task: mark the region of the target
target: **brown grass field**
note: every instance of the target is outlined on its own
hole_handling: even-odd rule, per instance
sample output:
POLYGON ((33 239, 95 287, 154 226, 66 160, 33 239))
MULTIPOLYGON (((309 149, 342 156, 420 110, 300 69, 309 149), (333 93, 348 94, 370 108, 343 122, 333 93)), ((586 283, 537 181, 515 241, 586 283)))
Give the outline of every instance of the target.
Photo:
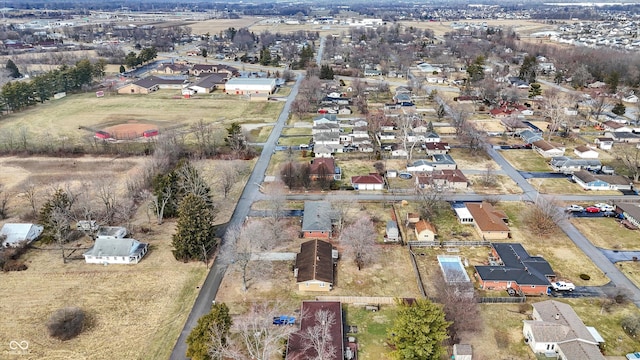
MULTIPOLYGON (((37 243, 24 257, 29 268, 25 271, 0 273, 0 291, 4 294, 0 309, 5 315, 5 320, 0 323, 0 343, 7 344, 12 340, 29 342, 29 353, 13 356, 6 347, 0 348, 0 358, 5 359, 167 359, 206 276, 206 269, 203 263, 184 263, 175 261, 171 252, 171 239, 176 221, 167 221, 159 227, 143 203, 131 221, 135 238, 150 244, 150 251, 138 265, 112 265, 108 266, 85 264, 83 260, 72 260, 64 265, 58 248, 37 243), (87 312, 89 321, 87 327, 77 338, 64 342, 53 340, 47 336, 45 323, 52 312, 64 306, 79 306, 87 312), (150 228, 151 232, 135 234, 142 226, 150 228)), ((147 159, 139 157, 120 159, 85 157, 70 159, 33 157, 29 158, 5 157, 0 159, 0 181, 12 195, 9 205, 10 218, 3 222, 18 222, 28 207, 21 191, 23 183, 32 182, 38 186, 41 203, 54 188, 68 184, 73 187, 80 183, 105 178, 115 184, 118 193, 124 192, 125 178, 136 173, 147 159)), ((221 192, 215 191, 217 175, 216 166, 222 160, 206 160, 193 163, 214 188, 214 202, 219 205, 218 222, 228 221, 246 180, 246 176, 254 162, 237 161, 244 170, 241 177, 227 199, 223 199, 221 192)), ((92 243, 89 238, 68 245, 68 249, 76 249, 74 256, 80 255, 92 243)))
POLYGON ((581 233, 587 237, 594 246, 606 249, 632 250, 637 248, 638 240, 640 233, 636 230, 629 230, 623 226, 613 218, 571 218, 571 222, 579 229, 581 233))

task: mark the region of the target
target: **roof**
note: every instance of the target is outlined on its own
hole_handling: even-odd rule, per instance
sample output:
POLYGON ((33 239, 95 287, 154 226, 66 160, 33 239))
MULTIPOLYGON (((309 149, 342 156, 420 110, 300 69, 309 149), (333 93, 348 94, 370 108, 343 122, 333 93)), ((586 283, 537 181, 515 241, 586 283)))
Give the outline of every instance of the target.
POLYGON ((585 145, 580 145, 582 146, 577 146, 574 150, 581 153, 589 151, 596 151, 585 145))
POLYGON ((192 70, 211 71, 215 69, 219 72, 224 72, 237 73, 238 71, 236 68, 228 65, 220 64, 195 64, 192 66, 192 70))
POLYGON ((491 245, 502 261, 503 265, 484 266, 474 266, 479 277, 484 281, 490 280, 497 281, 514 281, 520 285, 538 285, 549 286, 550 284, 547 277, 555 276, 549 264, 544 258, 537 256, 530 256, 520 243, 492 243, 491 245))
POLYGON ((583 342, 579 340, 574 340, 564 343, 558 344, 559 349, 561 350, 564 355, 564 359, 569 360, 604 360, 605 358, 602 354, 599 349, 596 345, 583 342))
POLYGON ((628 185, 633 182, 628 178, 624 176, 620 175, 593 174, 587 171, 581 170, 574 173, 575 177, 585 183, 589 183, 599 181, 614 185, 628 185))
POLYGON ((340 133, 336 132, 320 132, 322 133, 317 133, 313 135, 313 138, 315 142, 321 141, 338 140, 340 139, 340 133))
POLYGON ((186 80, 183 78, 170 78, 154 76, 149 76, 139 80, 133 84, 146 88, 151 88, 158 85, 165 84, 177 85, 184 84, 186 80))
POLYGON ((83 254, 87 256, 116 257, 122 257, 135 256, 144 250, 149 245, 136 240, 127 238, 126 239, 118 238, 97 238, 93 247, 83 254))
POLYGON ((315 175, 333 176, 335 172, 335 160, 332 158, 316 158, 311 162, 310 169, 310 174, 315 175), (324 173, 321 173, 321 167, 324 165, 325 170, 324 173))
POLYGON ((452 157, 450 155, 446 154, 434 154, 433 156, 432 154, 433 160, 433 162, 439 164, 456 164, 452 157))
POLYGON ((374 173, 367 175, 353 176, 351 179, 351 183, 354 184, 384 184, 384 179, 380 175, 376 173, 374 173))
POLYGON ((453 183, 459 182, 457 183, 468 183, 468 179, 466 177, 460 169, 450 170, 446 170, 434 171, 432 174, 432 178, 435 180, 442 179, 448 182, 453 183))
POLYGON ((552 150, 556 148, 556 147, 552 145, 552 144, 545 140, 539 140, 532 142, 532 145, 544 151, 552 150))
POLYGON ((550 162, 551 166, 558 167, 575 167, 596 166, 601 166, 601 161, 597 159, 586 159, 572 158, 564 156, 560 156, 558 157, 553 157, 550 162))
POLYGON ((300 360, 315 359, 317 355, 315 350, 311 347, 307 346, 308 341, 302 335, 318 324, 317 314, 322 311, 332 314, 334 321, 327 330, 330 334, 331 342, 331 346, 335 349, 336 353, 334 359, 344 359, 344 343, 342 307, 340 302, 324 301, 303 301, 301 309, 302 317, 300 323, 300 330, 290 335, 287 344, 285 359, 290 360, 300 360))
POLYGON ((324 281, 322 282, 333 283, 334 279, 332 252, 332 246, 330 243, 316 239, 302 243, 299 254, 297 255, 295 267, 298 269, 297 278, 297 283, 313 280, 324 281))
POLYGON ((111 226, 101 226, 98 230, 96 234, 96 237, 111 237, 124 238, 128 233, 127 229, 125 227, 111 226))
POLYGON ((216 73, 215 73, 202 78, 201 80, 191 86, 196 86, 206 88, 211 88, 219 84, 222 84, 226 82, 227 77, 223 75, 216 73))
POLYGON ((616 207, 620 209, 629 216, 639 221, 640 221, 640 206, 636 204, 628 203, 616 203, 616 207))
POLYGON ((275 86, 276 78, 245 78, 235 77, 228 80, 226 84, 230 86, 237 85, 262 85, 275 86))
POLYGON ((425 146, 427 150, 447 150, 450 148, 449 147, 448 143, 444 142, 429 142, 425 144, 425 146))
POLYGON ((489 203, 484 201, 481 203, 465 203, 466 206, 478 227, 483 232, 508 232, 509 228, 504 221, 507 217, 505 213, 499 210, 497 210, 489 203))
POLYGON ((330 203, 325 201, 305 201, 302 226, 302 231, 331 231, 332 227, 332 222, 333 212, 330 203))
POLYGON ((44 228, 42 226, 29 223, 7 223, 2 226, 0 231, 0 235, 7 237, 2 241, 2 245, 6 246, 10 244, 16 244, 22 241, 27 241, 29 242, 35 240, 42 232, 44 228))
POLYGON ((423 220, 418 221, 415 225, 415 229, 418 234, 422 233, 424 231, 429 231, 435 234, 436 230, 434 226, 429 222, 423 219, 423 220))

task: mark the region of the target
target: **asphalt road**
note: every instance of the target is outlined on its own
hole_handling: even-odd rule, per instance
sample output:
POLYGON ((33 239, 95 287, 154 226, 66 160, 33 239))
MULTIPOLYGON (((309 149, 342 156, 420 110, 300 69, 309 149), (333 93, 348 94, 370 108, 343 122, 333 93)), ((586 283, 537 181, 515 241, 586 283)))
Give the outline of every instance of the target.
MULTIPOLYGON (((221 230, 218 235, 223 235, 225 228, 242 225, 249 213, 252 204, 260 197, 259 184, 263 181, 267 167, 274 152, 277 141, 287 121, 289 115, 291 104, 298 91, 302 76, 298 76, 297 80, 279 117, 268 139, 265 143, 261 154, 250 176, 229 222, 221 230)), ((170 360, 180 360, 187 359, 185 354, 187 349, 186 339, 191 331, 197 324, 199 318, 209 312, 212 302, 215 298, 219 287, 227 268, 228 264, 216 258, 199 294, 170 356, 170 360)))

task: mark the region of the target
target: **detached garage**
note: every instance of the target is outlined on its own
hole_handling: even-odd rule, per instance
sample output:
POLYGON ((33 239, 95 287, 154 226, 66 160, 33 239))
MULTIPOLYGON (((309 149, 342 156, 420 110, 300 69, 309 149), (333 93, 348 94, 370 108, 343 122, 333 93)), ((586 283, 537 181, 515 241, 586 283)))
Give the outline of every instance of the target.
POLYGON ((276 78, 239 78, 235 77, 228 80, 225 85, 225 92, 228 94, 242 95, 251 94, 264 94, 268 95, 273 94, 276 87, 276 78))

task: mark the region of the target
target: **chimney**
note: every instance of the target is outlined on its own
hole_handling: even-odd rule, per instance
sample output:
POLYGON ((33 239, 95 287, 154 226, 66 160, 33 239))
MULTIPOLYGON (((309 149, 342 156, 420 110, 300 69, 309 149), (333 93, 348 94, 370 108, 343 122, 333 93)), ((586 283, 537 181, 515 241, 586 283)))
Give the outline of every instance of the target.
POLYGON ((556 313, 555 318, 555 320, 559 320, 560 316, 560 314, 558 313, 556 313))

